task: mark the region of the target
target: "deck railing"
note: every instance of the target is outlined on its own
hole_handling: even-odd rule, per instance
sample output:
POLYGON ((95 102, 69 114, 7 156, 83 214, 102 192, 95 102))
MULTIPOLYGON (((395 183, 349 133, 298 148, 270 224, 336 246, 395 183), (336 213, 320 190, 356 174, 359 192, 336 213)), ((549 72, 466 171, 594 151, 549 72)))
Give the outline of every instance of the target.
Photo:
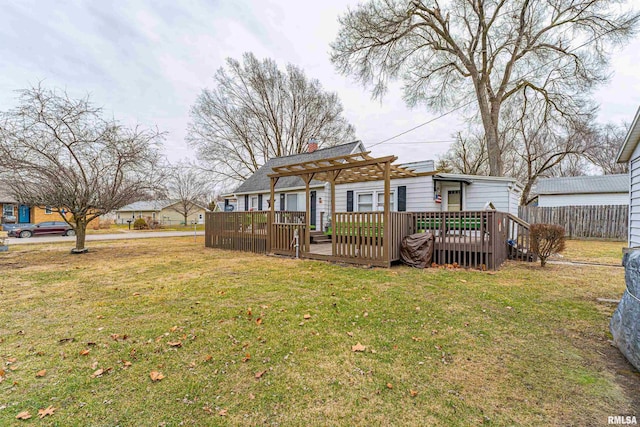
POLYGON ((270 252, 268 227, 269 221, 269 213, 265 211, 255 211, 253 212, 225 212, 207 213, 205 219, 205 246, 215 248, 260 253, 265 253, 270 252))
POLYGON ((284 255, 296 255, 296 232, 298 237, 297 241, 299 251, 302 252, 309 250, 305 246, 306 218, 306 212, 292 211, 276 211, 274 214, 274 220, 271 225, 270 230, 271 248, 271 252, 284 255))
POLYGON ((357 259, 361 261, 381 262, 385 261, 384 247, 383 216, 383 212, 344 212, 346 213, 335 213, 335 224, 332 224, 333 256, 347 260, 352 260, 357 259))
MULTIPOLYGON (((463 267, 495 270, 507 259, 530 261, 536 260, 530 252, 529 225, 511 214, 495 211, 466 211, 462 212, 390 212, 389 219, 388 242, 385 242, 384 212, 348 212, 335 214, 335 222, 332 226, 332 255, 316 256, 321 259, 386 266, 400 259, 401 240, 407 235, 428 231, 434 234, 434 262, 438 264, 456 264, 463 267)), ((284 211, 273 212, 273 222, 269 211, 255 212, 238 212, 208 213, 206 217, 206 246, 215 248, 288 255, 296 255, 296 233, 300 256, 314 257, 306 243, 306 212, 284 211)))

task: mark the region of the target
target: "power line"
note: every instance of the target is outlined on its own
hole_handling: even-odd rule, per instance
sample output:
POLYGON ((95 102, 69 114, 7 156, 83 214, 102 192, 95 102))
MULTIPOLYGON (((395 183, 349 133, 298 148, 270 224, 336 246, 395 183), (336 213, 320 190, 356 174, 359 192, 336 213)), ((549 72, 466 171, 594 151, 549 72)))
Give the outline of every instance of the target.
MULTIPOLYGON (((442 118, 477 101, 477 99, 474 99, 442 114, 416 126, 379 142, 371 145, 367 148, 372 148, 406 134, 442 118)), ((595 41, 613 31, 615 31, 612 29, 592 38, 572 49, 567 51, 567 53, 571 53, 595 41)), ((543 68, 553 62, 564 59, 564 57, 559 57, 548 61, 522 75, 520 78, 521 79, 543 68)), ((569 30, 569 27, 563 31, 563 33, 569 30)))

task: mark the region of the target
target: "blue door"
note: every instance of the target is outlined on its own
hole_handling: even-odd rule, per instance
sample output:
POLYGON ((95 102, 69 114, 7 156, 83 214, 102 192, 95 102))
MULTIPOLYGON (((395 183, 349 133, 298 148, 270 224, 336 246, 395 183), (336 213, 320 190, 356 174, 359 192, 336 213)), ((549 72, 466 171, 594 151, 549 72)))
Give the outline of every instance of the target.
POLYGON ((25 205, 20 205, 19 208, 19 213, 18 222, 21 223, 29 223, 30 221, 30 207, 25 205))

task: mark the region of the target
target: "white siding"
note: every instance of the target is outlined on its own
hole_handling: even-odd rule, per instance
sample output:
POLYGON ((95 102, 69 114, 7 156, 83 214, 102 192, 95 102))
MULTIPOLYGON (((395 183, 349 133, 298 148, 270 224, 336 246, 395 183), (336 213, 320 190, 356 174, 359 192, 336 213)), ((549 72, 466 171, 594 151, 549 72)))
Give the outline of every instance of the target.
MULTIPOLYGON (((313 187, 310 191, 316 191, 316 224, 319 230, 320 224, 321 212, 325 212, 324 217, 324 223, 326 223, 327 217, 327 212, 330 208, 329 194, 324 187, 313 187), (320 203, 320 198, 323 201, 320 203)), ((297 205, 298 211, 306 211, 305 200, 305 190, 296 190, 294 191, 288 191, 284 192, 278 191, 275 192, 275 210, 277 211, 281 210, 280 201, 281 194, 297 194, 297 205)), ((245 205, 245 195, 238 195, 237 211, 246 211, 249 209, 245 205)), ((262 193, 262 210, 267 211, 271 209, 266 201, 270 199, 270 192, 262 193)), ((250 203, 251 197, 257 197, 259 194, 249 194, 249 205, 250 203)))
MULTIPOLYGON (((406 211, 436 211, 441 209, 434 201, 433 181, 431 176, 420 176, 420 177, 396 179, 391 180, 391 191, 394 192, 394 211, 397 211, 397 186, 406 186, 406 211)), ((384 181, 371 181, 362 183, 342 184, 336 186, 336 212, 347 212, 347 191, 354 191, 354 210, 357 210, 357 195, 359 192, 384 191, 384 181)))
POLYGON ((629 247, 640 247, 640 154, 634 152, 634 156, 630 163, 630 190, 629 213, 629 247))
POLYGON ((546 195, 539 195, 538 200, 538 206, 543 207, 572 206, 608 205, 626 205, 629 201, 629 195, 626 193, 594 193, 592 194, 568 194, 546 195))
MULTIPOLYGON (((513 186, 512 182, 500 181, 493 182, 491 181, 478 180, 464 187, 464 209, 471 211, 483 210, 487 202, 492 202, 497 211, 508 212, 512 212, 511 207, 511 199, 509 187, 513 186)), ((517 208, 515 213, 517 216, 517 208)))

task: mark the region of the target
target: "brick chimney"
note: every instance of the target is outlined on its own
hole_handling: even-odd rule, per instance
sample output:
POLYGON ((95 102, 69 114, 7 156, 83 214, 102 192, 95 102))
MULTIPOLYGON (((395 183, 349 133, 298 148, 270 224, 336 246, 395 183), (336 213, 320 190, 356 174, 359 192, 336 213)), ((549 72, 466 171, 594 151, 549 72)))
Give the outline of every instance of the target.
POLYGON ((313 138, 309 140, 308 147, 308 153, 312 153, 318 149, 318 143, 316 139, 313 138))

